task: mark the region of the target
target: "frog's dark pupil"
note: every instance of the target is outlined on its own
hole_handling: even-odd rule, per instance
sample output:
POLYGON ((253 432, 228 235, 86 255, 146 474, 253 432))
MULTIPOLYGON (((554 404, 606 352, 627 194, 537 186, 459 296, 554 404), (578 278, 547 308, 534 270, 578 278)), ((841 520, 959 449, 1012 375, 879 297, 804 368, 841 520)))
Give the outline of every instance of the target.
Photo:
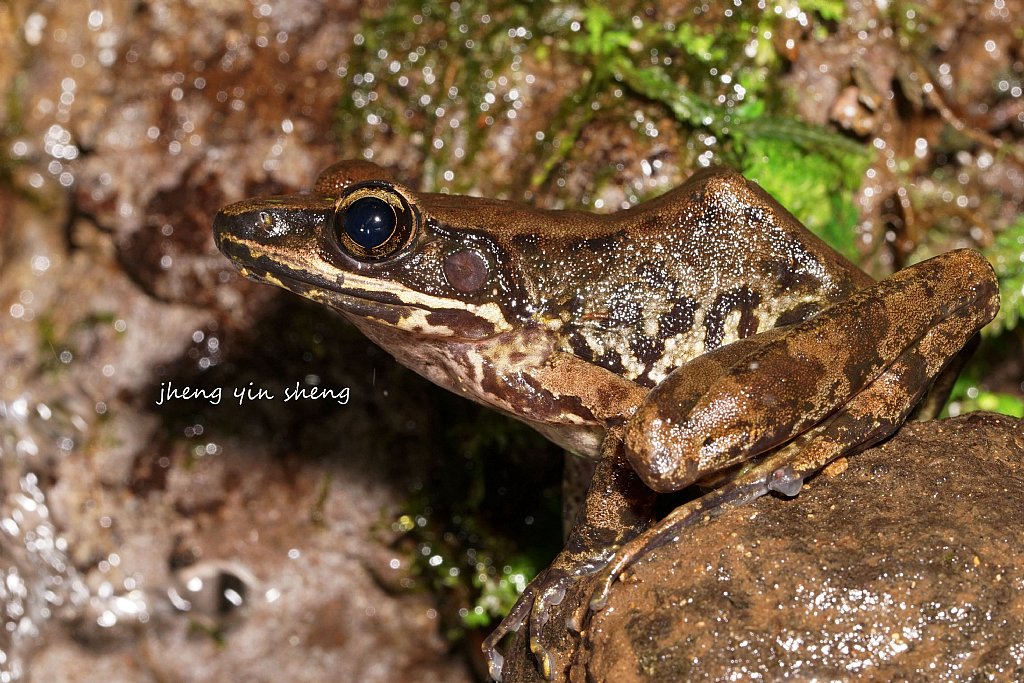
POLYGON ((386 201, 373 197, 364 197, 353 202, 346 211, 343 221, 343 228, 346 234, 357 244, 361 247, 368 250, 376 248, 385 242, 394 232, 397 220, 394 210, 386 201))

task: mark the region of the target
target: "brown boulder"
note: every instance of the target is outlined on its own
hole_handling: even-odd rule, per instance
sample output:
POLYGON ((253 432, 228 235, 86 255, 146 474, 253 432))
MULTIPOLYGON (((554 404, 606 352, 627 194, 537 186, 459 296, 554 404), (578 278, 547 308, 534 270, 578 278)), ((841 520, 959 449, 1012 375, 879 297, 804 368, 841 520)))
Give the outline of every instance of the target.
MULTIPOLYGON (((587 618, 582 637, 564 628, 565 616, 591 594, 593 579, 578 584, 553 617, 542 640, 555 651, 559 673, 573 681, 821 680, 1024 680, 1024 421, 993 414, 972 414, 961 418, 908 425, 887 443, 851 457, 845 471, 817 476, 793 500, 768 496, 685 531, 677 542, 659 548, 637 562, 612 589, 606 609, 587 618)), ((510 646, 505 681, 541 681, 521 633, 510 646)))

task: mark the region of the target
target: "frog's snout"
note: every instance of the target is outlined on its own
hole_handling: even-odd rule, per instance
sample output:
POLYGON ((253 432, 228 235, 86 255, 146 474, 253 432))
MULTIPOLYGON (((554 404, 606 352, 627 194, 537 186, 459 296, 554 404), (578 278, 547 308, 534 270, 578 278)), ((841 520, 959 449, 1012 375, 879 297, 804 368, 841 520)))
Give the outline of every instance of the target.
POLYGON ((224 251, 225 247, 231 236, 236 235, 239 231, 244 219, 238 214, 231 213, 225 210, 221 210, 215 215, 213 223, 213 235, 216 245, 219 250, 224 251))
POLYGON ((321 195, 299 195, 286 197, 275 197, 237 202, 224 208, 216 214, 213 224, 214 239, 219 249, 223 251, 234 243, 245 242, 268 245, 287 240, 300 240, 308 243, 316 239, 321 227, 329 224, 333 215, 334 201, 321 195))
POLYGON ((217 213, 213 222, 213 232, 215 241, 219 249, 223 251, 226 246, 243 241, 259 243, 264 243, 273 236, 275 223, 279 222, 266 207, 255 205, 251 202, 244 201, 227 206, 217 213))

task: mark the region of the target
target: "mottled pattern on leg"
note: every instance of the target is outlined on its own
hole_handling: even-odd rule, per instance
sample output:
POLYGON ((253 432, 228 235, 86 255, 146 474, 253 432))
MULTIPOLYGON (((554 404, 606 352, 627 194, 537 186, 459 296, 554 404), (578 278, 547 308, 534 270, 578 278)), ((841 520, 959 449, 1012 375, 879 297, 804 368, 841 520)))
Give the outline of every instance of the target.
POLYGON ((683 529, 697 522, 722 513, 727 509, 746 504, 772 490, 790 497, 797 494, 805 480, 839 457, 865 449, 890 436, 902 425, 935 379, 947 366, 934 360, 933 346, 965 345, 978 328, 978 311, 972 307, 963 307, 931 328, 915 343, 903 351, 875 381, 851 399, 845 406, 823 422, 769 455, 757 465, 715 490, 696 500, 679 507, 644 533, 635 538, 617 552, 615 559, 606 566, 591 601, 592 610, 603 607, 612 583, 634 562, 657 547, 676 540, 683 529))

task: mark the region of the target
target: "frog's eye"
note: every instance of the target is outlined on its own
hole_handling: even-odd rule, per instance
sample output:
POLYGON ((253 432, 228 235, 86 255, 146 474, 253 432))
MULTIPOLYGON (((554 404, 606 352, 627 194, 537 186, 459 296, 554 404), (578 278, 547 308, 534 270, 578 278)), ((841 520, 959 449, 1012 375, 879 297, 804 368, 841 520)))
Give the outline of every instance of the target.
POLYGON ((340 246, 353 257, 363 260, 377 260, 389 257, 409 241, 415 221, 415 214, 404 197, 386 185, 368 185, 354 188, 339 200, 334 226, 335 234, 340 246))
POLYGON ((347 237, 366 250, 373 250, 386 242, 394 232, 398 221, 393 208, 385 202, 375 197, 364 197, 353 202, 348 208, 343 219, 343 229, 347 237))

